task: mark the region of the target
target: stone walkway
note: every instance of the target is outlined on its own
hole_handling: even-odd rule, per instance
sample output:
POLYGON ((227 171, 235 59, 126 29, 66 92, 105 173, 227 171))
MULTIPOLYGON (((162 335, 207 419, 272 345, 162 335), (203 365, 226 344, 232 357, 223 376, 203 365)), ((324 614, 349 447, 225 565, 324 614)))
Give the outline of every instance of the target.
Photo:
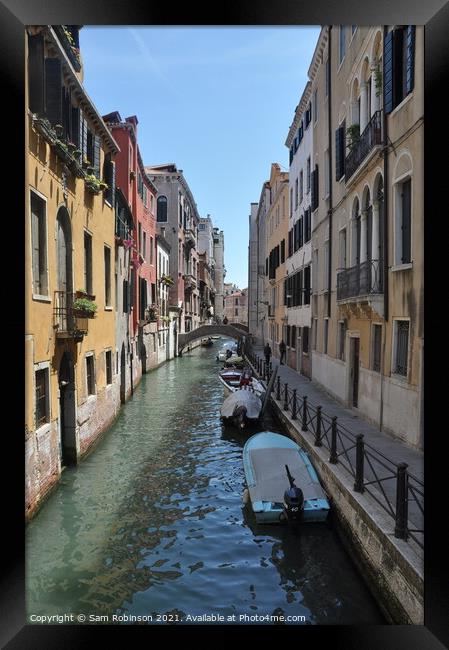
MULTIPOLYGON (((342 426, 352 435, 363 434, 365 443, 395 464, 404 463, 408 464, 408 474, 420 481, 424 482, 424 460, 423 453, 410 447, 404 443, 388 434, 381 431, 350 408, 345 408, 323 390, 306 377, 286 365, 280 365, 278 359, 272 357, 272 368, 277 367, 281 383, 281 403, 284 399, 282 389, 287 381, 289 390, 297 389, 298 407, 302 404, 302 397, 307 396, 308 405, 314 408, 321 405, 323 416, 336 417, 338 426, 342 426)), ((369 489, 376 493, 381 503, 385 503, 385 498, 379 491, 383 489, 394 509, 396 505, 396 469, 383 459, 375 454, 370 456, 375 473, 365 457, 364 477, 365 481, 373 482, 369 489), (380 485, 375 479, 382 479, 380 485), (378 458, 380 463, 373 459, 378 458)), ((423 504, 423 497, 417 493, 415 501, 410 490, 408 510, 409 528, 413 530, 422 530, 424 525, 423 513, 418 504, 423 504)), ((355 448, 350 449, 352 443, 347 439, 344 443, 348 450, 347 456, 340 459, 343 463, 349 457, 354 468, 355 466, 355 448)), ((263 346, 253 346, 253 353, 264 360, 263 346)), ((416 487, 423 492, 422 488, 410 477, 408 485, 416 487)), ((300 415, 295 425, 302 436, 300 415)), ((422 540, 422 534, 417 532, 417 539, 422 540)), ((272 397, 276 398, 276 383, 272 397)), ((308 436, 313 436, 309 428, 308 436)), ((338 445, 341 451, 341 441, 338 445)))

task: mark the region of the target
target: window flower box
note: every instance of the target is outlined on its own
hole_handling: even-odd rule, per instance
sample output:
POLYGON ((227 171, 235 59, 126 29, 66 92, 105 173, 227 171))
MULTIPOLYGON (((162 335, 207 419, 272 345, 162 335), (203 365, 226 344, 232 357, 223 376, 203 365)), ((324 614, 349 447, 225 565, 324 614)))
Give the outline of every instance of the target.
POLYGON ((75 294, 76 298, 76 299, 85 298, 93 302, 95 301, 95 298, 96 296, 87 292, 83 290, 77 290, 75 294))
POLYGON ((172 277, 168 275, 162 275, 160 279, 160 281, 168 286, 172 286, 174 283, 174 281, 172 277))
POLYGON ((78 298, 73 302, 72 312, 75 317, 82 318, 94 318, 97 310, 97 305, 93 301, 86 298, 78 298))
POLYGON ((53 144, 57 138, 56 134, 48 119, 41 117, 40 118, 37 114, 33 114, 32 121, 32 125, 34 130, 42 136, 49 144, 53 144))

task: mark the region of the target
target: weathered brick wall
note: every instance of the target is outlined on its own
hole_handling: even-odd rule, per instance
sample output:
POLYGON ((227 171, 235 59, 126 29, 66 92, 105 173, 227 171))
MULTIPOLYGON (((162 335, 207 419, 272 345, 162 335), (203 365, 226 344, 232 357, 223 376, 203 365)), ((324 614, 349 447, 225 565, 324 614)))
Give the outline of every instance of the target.
POLYGON ((108 386, 94 395, 89 396, 82 404, 78 406, 77 415, 77 422, 80 450, 80 456, 83 456, 105 430, 112 424, 116 417, 120 408, 120 389, 119 378, 116 374, 114 378, 113 384, 108 386))
POLYGON ((41 503, 52 488, 58 482, 61 472, 58 421, 56 420, 48 425, 26 435, 25 444, 25 496, 26 518, 28 519, 34 515, 41 503))

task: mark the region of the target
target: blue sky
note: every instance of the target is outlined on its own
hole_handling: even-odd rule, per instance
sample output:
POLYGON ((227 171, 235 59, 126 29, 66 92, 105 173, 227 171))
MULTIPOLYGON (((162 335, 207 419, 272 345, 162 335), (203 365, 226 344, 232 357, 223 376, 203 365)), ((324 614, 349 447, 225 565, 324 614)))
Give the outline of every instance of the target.
POLYGON ((174 162, 182 169, 195 199, 200 215, 210 214, 215 225, 224 230, 226 282, 235 282, 241 289, 247 286, 248 226, 250 203, 258 201, 262 184, 269 176, 271 162, 278 162, 284 170, 288 170, 288 151, 284 144, 297 105, 307 80, 307 72, 319 33, 319 27, 200 27, 84 26, 80 33, 80 45, 84 66, 85 89, 102 115, 117 109, 123 118, 133 115, 138 117, 138 141, 143 160, 146 165, 174 162))

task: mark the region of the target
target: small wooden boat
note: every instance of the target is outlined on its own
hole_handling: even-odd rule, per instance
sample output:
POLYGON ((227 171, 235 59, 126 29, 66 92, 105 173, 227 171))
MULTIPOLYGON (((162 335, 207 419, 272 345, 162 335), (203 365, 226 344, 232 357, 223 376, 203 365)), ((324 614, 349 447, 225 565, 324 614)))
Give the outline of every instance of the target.
MULTIPOLYGON (((227 368, 219 372, 219 378, 221 382, 228 391, 232 393, 240 389, 243 371, 242 369, 234 368, 227 368)), ((260 397, 265 393, 265 387, 261 382, 254 377, 251 377, 247 385, 251 387, 254 393, 260 397)))
POLYGON ((205 347, 209 347, 213 345, 213 342, 212 337, 209 337, 209 338, 201 340, 201 346, 205 347))
POLYGON ((287 521, 308 522, 321 522, 326 520, 330 508, 328 500, 307 454, 291 439, 279 434, 266 431, 254 435, 246 443, 243 450, 243 462, 247 485, 247 496, 251 503, 257 522, 264 523, 279 523, 287 521))
POLYGON ((246 386, 232 393, 224 401, 221 410, 221 417, 224 422, 228 424, 232 424, 241 429, 258 422, 262 408, 262 401, 259 396, 255 394, 253 390, 246 386))

